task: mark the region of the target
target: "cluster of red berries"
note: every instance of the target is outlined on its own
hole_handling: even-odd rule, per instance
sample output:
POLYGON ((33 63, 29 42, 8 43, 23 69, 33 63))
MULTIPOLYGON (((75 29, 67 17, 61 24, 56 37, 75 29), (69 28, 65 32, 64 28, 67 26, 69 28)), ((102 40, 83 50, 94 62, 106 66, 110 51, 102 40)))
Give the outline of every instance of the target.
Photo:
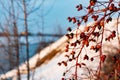
POLYGON ((96 4, 97 0, 90 0, 90 5, 93 6, 96 4))
POLYGON ((88 58, 90 57, 86 54, 83 59, 84 60, 89 60, 89 58, 91 62, 92 61, 94 60, 94 57, 88 58))
POLYGON ((68 17, 68 21, 71 22, 72 21, 74 23, 78 22, 77 21, 75 17, 68 17))
POLYGON ((114 39, 112 38, 116 37, 116 31, 112 31, 111 35, 110 35, 104 40, 109 41, 111 40, 109 39, 114 39))
POLYGON ((58 64, 60 67, 62 63, 63 65, 66 66, 67 66, 67 62, 63 61, 61 62, 59 62, 58 64))
POLYGON ((109 16, 106 20, 107 23, 113 20, 112 19, 111 17, 110 17, 109 16))
POLYGON ((97 52, 100 50, 101 46, 102 45, 97 44, 99 45, 93 46, 92 45, 90 49, 92 50, 96 50, 94 51, 97 52))
POLYGON ((102 62, 104 62, 106 58, 106 55, 101 55, 100 60, 102 62))
POLYGON ((69 22, 73 22, 73 24, 77 23, 77 26, 80 26, 81 22, 80 21, 75 18, 77 17, 69 17, 67 18, 69 22))
POLYGON ((68 33, 70 34, 66 34, 67 38, 69 39, 73 39, 74 35, 73 33, 68 33))
POLYGON ((82 10, 83 9, 82 4, 78 5, 76 7, 78 11, 82 10))
POLYGON ((95 20, 93 21, 97 21, 99 17, 98 15, 92 15, 92 18, 95 20))
POLYGON ((117 11, 117 7, 112 3, 109 7, 109 10, 112 11, 117 11))
POLYGON ((82 20, 86 23, 88 20, 88 16, 86 15, 87 16, 82 16, 82 20))
MULTIPOLYGON (((74 60, 76 61, 75 66, 79 66, 81 68, 82 64, 83 66, 87 65, 85 63, 81 63, 77 62, 77 61, 79 57, 79 55, 84 55, 81 52, 82 49, 86 46, 87 47, 89 46, 90 42, 94 42, 95 44, 90 47, 90 50, 94 50, 96 52, 100 51, 99 58, 100 56, 100 61, 103 62, 106 60, 106 55, 103 55, 101 45, 102 47, 102 42, 104 38, 101 38, 104 35, 104 31, 106 26, 105 27, 105 23, 110 23, 108 22, 112 21, 112 14, 120 10, 120 1, 115 3, 114 0, 109 0, 105 2, 103 0, 103 2, 96 0, 89 0, 89 5, 85 7, 81 4, 77 5, 76 7, 77 11, 81 11, 82 10, 86 11, 86 14, 81 16, 75 17, 69 17, 67 18, 69 22, 73 22, 72 23, 77 25, 77 28, 76 33, 73 33, 71 27, 68 27, 67 31, 70 33, 66 34, 66 35, 69 40, 71 39, 72 41, 75 36, 76 41, 72 42, 68 42, 68 44, 66 46, 65 52, 70 52, 66 55, 64 56, 68 59, 65 61, 63 61, 57 64, 59 65, 64 64, 62 65, 67 66, 68 62, 70 62, 74 60), (94 24, 90 26, 89 27, 86 23, 91 19, 96 22, 94 23, 96 24, 94 24), (81 24, 85 24, 86 28, 85 26, 84 31, 79 30, 81 31, 80 32, 78 31, 81 24), (78 52, 77 53, 76 49, 81 49, 80 50, 80 51, 78 50, 78 52), (102 40, 99 42, 98 38, 99 40, 100 37, 101 39, 102 40), (118 3, 118 5, 116 5, 114 4, 118 3), (79 46, 80 44, 80 48, 79 46)), ((106 41, 110 41, 110 39, 112 39, 116 37, 116 31, 112 31, 110 35, 106 38, 105 39, 106 41)), ((83 60, 88 60, 92 61, 94 60, 96 56, 92 57, 88 57, 90 56, 87 54, 85 54, 83 58, 83 60)), ((62 80, 65 80, 65 78, 62 78, 62 80)), ((115 57, 114 60, 117 60, 115 57)), ((75 79, 77 80, 77 76, 75 79)), ((101 67, 101 64, 100 65, 101 67)))

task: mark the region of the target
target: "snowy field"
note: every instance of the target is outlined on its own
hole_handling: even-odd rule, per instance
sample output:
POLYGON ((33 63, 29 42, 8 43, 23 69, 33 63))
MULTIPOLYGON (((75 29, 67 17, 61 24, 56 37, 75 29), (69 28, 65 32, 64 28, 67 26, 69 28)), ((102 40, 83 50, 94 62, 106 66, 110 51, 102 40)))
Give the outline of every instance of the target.
MULTIPOLYGON (((66 67, 65 68, 62 64, 62 66, 58 66, 57 63, 59 63, 57 62, 67 59, 63 56, 68 53, 62 52, 65 48, 65 44, 67 40, 67 39, 65 36, 61 38, 57 41, 44 49, 39 53, 34 56, 30 59, 30 66, 31 68, 35 67, 35 70, 31 71, 31 78, 29 79, 34 80, 61 80, 64 70, 65 72, 67 68, 68 70, 72 64, 73 66, 74 64, 74 62, 68 63, 70 64, 66 67), (55 56, 52 59, 48 60, 47 60, 42 64, 36 68, 35 66, 37 62, 38 56, 40 59, 40 60, 50 53, 53 53, 51 52, 55 50, 62 50, 58 52, 57 52, 55 56)), ((99 62, 99 59, 97 58, 92 62, 84 60, 83 59, 82 57, 85 55, 81 55, 81 60, 79 61, 86 63, 87 63, 87 67, 89 67, 91 69, 96 70, 98 66, 99 62)), ((103 41, 104 47, 103 45, 103 50, 104 54, 108 54, 104 52, 106 50, 111 51, 111 48, 107 47, 107 48, 105 47, 106 45, 118 47, 118 43, 117 38, 114 39, 110 41, 112 42, 107 42, 103 41)), ((88 48, 86 48, 82 50, 82 54, 86 53, 86 51, 88 52, 89 56, 90 57, 98 55, 98 53, 96 53, 91 50, 89 50, 89 46, 88 48)), ((111 21, 108 25, 107 23, 106 25, 109 30, 113 30, 116 29, 116 22, 114 19, 112 23, 111 21)), ((18 72, 14 70, 12 71, 8 71, 10 72, 6 73, 6 75, 9 79, 9 77, 13 77, 15 79, 13 80, 17 80, 15 78, 16 74, 14 73, 18 72)), ((84 69, 80 69, 78 72, 78 74, 84 77, 83 73, 84 74, 87 74, 86 70, 84 69)), ((27 75, 26 74, 22 74, 22 76, 21 74, 22 80, 26 80, 27 79, 27 75)), ((24 64, 23 63, 20 67, 21 71, 22 70, 26 69, 26 65, 24 64)), ((75 72, 74 71, 74 67, 68 74, 66 77, 71 77, 71 75, 68 75, 75 72)), ((107 32, 105 32, 104 36, 108 36, 107 32)), ((2 75, 0 77, 4 77, 6 76, 2 75)), ((119 33, 120 31, 120 26, 119 28, 119 33)), ((83 80, 82 78, 81 80, 83 80)))

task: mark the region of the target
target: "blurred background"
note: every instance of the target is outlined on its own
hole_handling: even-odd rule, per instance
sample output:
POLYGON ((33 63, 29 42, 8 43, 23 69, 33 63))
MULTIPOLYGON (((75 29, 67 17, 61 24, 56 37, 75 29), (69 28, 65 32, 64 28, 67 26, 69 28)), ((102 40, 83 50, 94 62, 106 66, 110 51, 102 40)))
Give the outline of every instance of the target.
POLYGON ((75 0, 0 0, 0 43, 0 74, 3 73, 4 73, 14 68, 23 62, 27 60, 38 52, 45 47, 51 43, 52 43, 58 39, 66 33, 66 30, 69 25, 73 26, 74 27, 75 25, 68 23, 67 18, 69 16, 79 15, 76 10, 75 7, 77 5, 82 2, 84 5, 86 1, 82 0, 81 1, 81 2, 79 0, 73 1, 75 0))
MULTIPOLYGON (((26 61, 30 61, 28 60, 35 55, 35 54, 40 53, 41 50, 52 43, 53 43, 59 39, 67 33, 67 29, 68 27, 75 28, 76 25, 68 22, 67 18, 70 16, 71 17, 73 16, 78 17, 85 14, 85 10, 80 11, 82 12, 77 12, 76 5, 82 4, 84 6, 88 5, 88 0, 0 0, 0 49, 0 75, 5 73, 13 69, 18 69, 18 73, 14 73, 10 75, 17 74, 20 78, 19 71, 19 65, 20 65, 26 61)), ((56 66, 59 60, 63 59, 63 54, 60 58, 58 54, 58 53, 62 53, 63 48, 65 48, 65 44, 60 43, 57 49, 56 48, 52 50, 49 54, 47 52, 41 56, 44 56, 41 60, 39 59, 35 66, 39 64, 40 68, 36 73, 40 76, 36 75, 36 77, 42 76, 45 76, 46 79, 42 79, 44 80, 50 80, 49 76, 48 78, 48 72, 53 76, 56 77, 55 80, 58 80, 58 74, 60 74, 60 79, 61 77, 62 71, 61 71, 63 68, 55 67, 53 66, 56 66), (41 66, 40 65, 46 61, 52 60, 50 61, 52 62, 46 63, 49 65, 45 66, 46 65, 41 66), (47 54, 48 59, 46 59, 46 54, 47 54), (51 71, 53 71, 54 74, 51 74, 51 71), (42 63, 43 58, 45 58, 45 59, 42 63), (46 73, 42 75, 40 73, 46 73), (54 56, 57 54, 57 57, 54 56), (55 70, 58 70, 58 68, 59 68, 59 71, 55 70), (54 71, 58 73, 54 73, 54 71), (53 60, 50 59, 54 58, 53 60), (46 78, 47 75, 48 79, 46 78)), ((111 67, 108 67, 109 66, 113 66, 115 62, 109 64, 114 56, 116 60, 118 55, 113 55, 107 56, 111 58, 110 61, 108 57, 107 61, 105 65, 103 65, 104 69, 102 70, 106 72, 102 75, 107 75, 112 71, 111 67)), ((118 51, 115 44, 115 48, 110 48, 110 52, 108 50, 109 45, 107 48, 107 53, 120 53, 118 51), (115 52, 111 52, 113 51, 112 49, 116 50, 115 52)), ((25 74, 25 79, 22 80, 26 80, 27 76, 25 74)), ((29 74, 30 70, 27 69, 29 74)), ((27 62, 25 65, 29 65, 27 62)), ((38 78, 38 80, 39 80, 43 78, 38 78)), ((18 80, 18 78, 14 79, 18 80)), ((107 44, 109 43, 104 43, 107 44)), ((34 77, 34 72, 33 75, 34 77)), ((34 79, 37 80, 36 78, 34 79)))

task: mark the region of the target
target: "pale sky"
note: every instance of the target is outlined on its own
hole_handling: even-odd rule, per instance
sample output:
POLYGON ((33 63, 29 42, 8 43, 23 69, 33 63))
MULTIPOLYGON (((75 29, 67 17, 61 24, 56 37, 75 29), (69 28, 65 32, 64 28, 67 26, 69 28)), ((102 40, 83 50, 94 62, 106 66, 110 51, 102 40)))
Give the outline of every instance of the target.
MULTIPOLYGON (((75 7, 81 3, 84 5, 86 5, 86 1, 84 0, 44 0, 44 4, 37 10, 33 13, 28 16, 29 17, 28 20, 29 32, 36 33, 40 32, 49 33, 54 33, 54 34, 63 32, 63 34, 67 33, 66 29, 67 29, 68 26, 76 26, 74 25, 73 24, 68 22, 67 17, 70 16, 78 16, 82 14, 80 13, 79 13, 75 7), (42 21, 44 22, 44 32, 42 29, 42 21), (45 16, 44 15, 43 20, 41 17, 42 12, 45 16), (57 27, 60 26, 60 28, 57 27)), ((24 30, 24 25, 22 19, 23 18, 23 14, 21 13, 19 13, 20 17, 18 20, 18 26, 19 32, 25 31, 24 30)), ((1 7, 0 13, 2 17, 1 16, 0 20, 4 22, 7 21, 1 18, 5 16, 4 15, 5 12, 6 14, 6 10, 4 10, 0 5, 0 9, 1 7), (3 11, 4 13, 2 13, 3 11)), ((36 2, 38 3, 34 3, 36 7, 40 5, 42 0, 37 0, 36 2)), ((5 6, 6 8, 7 6, 9 2, 8 2, 1 0, 0 1, 2 1, 5 6)), ((28 11, 33 6, 31 1, 29 8, 28 7, 28 11)), ((21 9, 18 10, 16 6, 16 11, 20 11, 21 9)), ((29 39, 31 40, 29 41, 34 41, 34 38, 33 40, 29 39)), ((24 40, 23 38, 22 41, 24 40)))

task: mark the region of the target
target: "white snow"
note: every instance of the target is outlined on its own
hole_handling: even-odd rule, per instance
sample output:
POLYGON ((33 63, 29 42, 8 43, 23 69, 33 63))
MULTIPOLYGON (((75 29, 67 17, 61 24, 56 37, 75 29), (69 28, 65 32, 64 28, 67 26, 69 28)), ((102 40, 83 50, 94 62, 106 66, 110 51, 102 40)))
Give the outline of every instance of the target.
MULTIPOLYGON (((33 79, 36 80, 60 80, 62 77, 63 72, 67 69, 72 65, 74 65, 73 62, 70 63, 67 68, 62 65, 63 66, 58 66, 57 63, 59 63, 57 62, 67 59, 63 56, 67 53, 63 52, 61 53, 60 51, 58 54, 57 52, 57 55, 49 61, 43 64, 39 67, 35 69, 34 75, 33 77, 33 73, 31 70, 31 80, 33 79)), ((48 53, 53 51, 54 49, 58 49, 58 48, 62 50, 66 49, 65 48, 65 45, 64 45, 67 40, 67 39, 65 36, 63 37, 62 38, 51 45, 42 50, 39 54, 37 54, 30 59, 30 68, 34 68, 37 62, 38 56, 41 60, 45 55, 48 55, 48 53)), ((92 69, 96 69, 99 63, 98 64, 99 60, 97 57, 96 60, 92 62, 88 61, 84 61, 81 59, 80 61, 87 63, 87 66, 92 69)), ((87 55, 88 53, 90 58, 91 57, 97 55, 99 55, 93 51, 89 50, 89 46, 88 48, 84 48, 82 51, 82 54, 85 54, 87 50, 87 55)), ((108 24, 106 24, 107 28, 110 30, 116 29, 112 27, 116 27, 115 24, 116 24, 116 20, 113 20, 113 22, 111 22, 108 24)), ((110 42, 106 42, 104 41, 103 43, 108 45, 112 45, 118 47, 118 42, 116 37, 115 39, 110 42)), ((16 72, 16 70, 11 70, 13 71, 10 71, 7 73, 6 74, 7 79, 9 77, 14 77, 16 72)), ((26 65, 24 64, 23 63, 20 67, 21 70, 26 69, 26 65)), ((26 74, 21 76, 22 78, 22 80, 26 80, 27 76, 26 74)), ((83 75, 82 74, 84 71, 84 69, 80 69, 80 70, 79 74, 83 75)), ((2 76, 2 78, 6 77, 4 75, 0 75, 0 79, 2 76)), ((119 26, 119 33, 120 31, 120 24, 119 26)), ((109 48, 107 48, 107 50, 112 50, 109 48)), ((105 31, 105 35, 107 36, 107 34, 105 31)), ((71 71, 75 71, 73 70, 75 69, 71 70, 71 71)), ((83 26, 82 29, 83 31, 83 26)), ((81 57, 83 57, 82 55, 81 57)), ((69 74, 68 76, 70 76, 69 74)), ((104 49, 105 51, 105 48, 104 49)))

